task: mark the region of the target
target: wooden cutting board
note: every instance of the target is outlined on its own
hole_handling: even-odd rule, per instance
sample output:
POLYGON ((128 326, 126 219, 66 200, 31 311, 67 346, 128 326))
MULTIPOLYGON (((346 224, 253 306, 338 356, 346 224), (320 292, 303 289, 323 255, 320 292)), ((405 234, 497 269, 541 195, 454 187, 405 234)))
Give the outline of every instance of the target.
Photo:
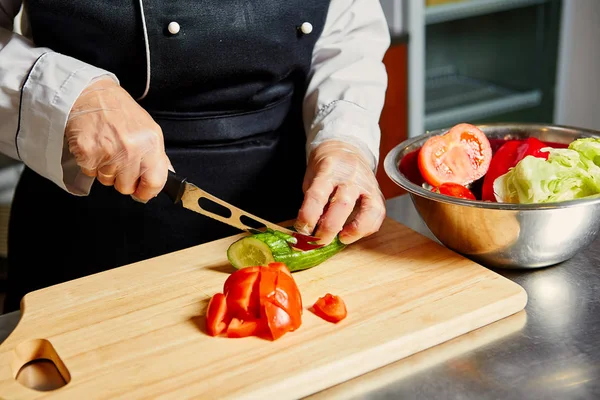
MULTIPOLYGON (((398 387, 402 390, 406 388, 405 379, 414 377, 416 381, 424 382, 421 374, 434 374, 440 370, 439 366, 444 363, 442 367, 462 376, 458 379, 473 380, 482 379, 482 372, 485 368, 483 359, 471 355, 476 352, 481 352, 483 348, 491 344, 497 345, 520 331, 526 326, 527 320, 526 309, 517 313, 458 337, 407 357, 390 364, 306 397, 305 400, 356 399, 368 398, 371 393, 380 391, 377 397, 382 398, 381 391, 391 386, 398 387)), ((441 393, 440 398, 444 397, 441 393)))
POLYGON ((14 331, 0 347, 0 396, 7 399, 54 398, 94 399, 183 398, 221 399, 226 398, 262 398, 295 399, 313 394, 518 312, 525 307, 527 296, 520 286, 388 218, 379 232, 350 246, 333 258, 312 269, 294 273, 306 308, 327 291, 342 296, 347 305, 349 316, 339 324, 330 324, 305 309, 301 328, 273 342, 255 337, 236 339, 210 337, 205 332, 204 313, 210 297, 221 290, 227 275, 234 271, 225 258, 228 246, 242 234, 36 291, 27 295, 22 304, 23 317, 14 331), (68 384, 51 391, 39 391, 26 387, 19 371, 26 362, 40 358, 51 358, 68 384))

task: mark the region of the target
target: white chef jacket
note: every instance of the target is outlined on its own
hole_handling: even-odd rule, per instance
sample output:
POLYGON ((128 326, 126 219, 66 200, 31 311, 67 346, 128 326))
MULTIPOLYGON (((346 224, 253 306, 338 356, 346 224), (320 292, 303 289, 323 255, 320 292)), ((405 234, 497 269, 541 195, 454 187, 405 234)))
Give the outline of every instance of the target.
MULTIPOLYGON (((0 0, 0 152, 21 162, 70 193, 81 196, 88 194, 94 179, 81 173, 64 140, 65 128, 70 110, 82 90, 97 77, 108 76, 118 82, 118 77, 111 72, 56 52, 49 48, 35 47, 28 29, 25 9, 22 35, 13 32, 13 23, 23 0, 0 0)), ((344 140, 360 147, 371 160, 371 166, 375 171, 379 160, 380 129, 378 124, 387 85, 387 75, 382 59, 390 44, 390 36, 387 22, 379 1, 375 0, 331 0, 324 30, 314 49, 308 87, 303 108, 308 153, 320 142, 333 138, 344 140)))

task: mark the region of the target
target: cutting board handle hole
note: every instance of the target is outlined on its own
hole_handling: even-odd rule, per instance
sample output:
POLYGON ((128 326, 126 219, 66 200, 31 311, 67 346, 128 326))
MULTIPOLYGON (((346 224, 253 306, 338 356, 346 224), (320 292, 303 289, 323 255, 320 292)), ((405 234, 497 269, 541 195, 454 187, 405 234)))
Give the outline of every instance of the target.
POLYGON ((15 380, 25 387, 39 391, 50 391, 58 389, 68 384, 71 378, 70 374, 68 370, 52 345, 47 339, 35 339, 21 343, 15 348, 12 363, 13 376, 15 380))

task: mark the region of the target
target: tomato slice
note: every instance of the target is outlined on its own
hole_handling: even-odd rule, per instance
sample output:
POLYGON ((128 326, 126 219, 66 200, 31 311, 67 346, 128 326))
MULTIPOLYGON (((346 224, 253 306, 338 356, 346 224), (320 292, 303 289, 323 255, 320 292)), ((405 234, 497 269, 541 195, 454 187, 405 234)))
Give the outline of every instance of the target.
POLYGON ((226 296, 232 285, 235 285, 238 280, 242 279, 248 275, 260 272, 260 266, 252 266, 250 267, 246 267, 242 269, 236 271, 229 276, 224 283, 223 292, 226 296))
POLYGON ((274 299, 280 307, 281 307, 290 315, 293 331, 300 327, 303 310, 303 306, 300 291, 292 277, 284 274, 280 273, 278 277, 274 299))
POLYGON ((469 189, 462 185, 456 183, 450 182, 446 182, 439 186, 432 189, 432 191, 441 194, 465 199, 476 200, 475 196, 469 189))
POLYGON ((282 336, 286 333, 292 330, 292 323, 289 314, 283 309, 270 301, 266 301, 264 304, 264 316, 266 320, 267 325, 269 329, 273 340, 276 340, 282 336))
POLYGON ((274 296, 276 291, 276 285, 278 277, 280 273, 279 271, 274 269, 268 268, 262 268, 260 275, 260 283, 259 287, 260 295, 260 306, 263 306, 264 302, 268 299, 274 296))
POLYGON ((227 328, 227 337, 232 338, 240 338, 245 337, 252 336, 258 333, 259 327, 259 320, 241 320, 233 317, 227 328))
MULTIPOLYGON (((276 287, 279 291, 284 290, 287 299, 287 294, 291 294, 294 293, 294 305, 300 308, 300 313, 302 313, 302 301, 299 288, 293 278, 291 273, 285 264, 280 262, 269 263, 268 268, 275 270, 283 274, 278 275, 276 287)), ((289 312, 287 309, 287 304, 283 307, 289 312)), ((280 296, 279 294, 275 293, 275 296, 280 296)))
POLYGON ((272 262, 268 264, 268 268, 274 269, 278 271, 282 272, 291 277, 292 275, 290 271, 287 266, 283 263, 279 262, 272 262))
POLYGON ((206 321, 208 333, 212 336, 216 336, 223 332, 227 327, 228 321, 226 297, 221 293, 217 293, 210 300, 207 308, 206 321))
POLYGON ((314 311, 316 315, 327 321, 331 322, 336 323, 344 319, 347 315, 347 311, 346 306, 343 300, 339 296, 328 293, 325 296, 321 297, 317 300, 313 306, 314 311))
POLYGON ((484 176, 488 169, 492 156, 492 150, 489 140, 481 130, 471 124, 461 123, 453 127, 445 134, 429 138, 420 149, 418 157, 418 166, 424 180, 432 186, 437 187, 446 182, 451 182, 466 185, 484 176))
POLYGON ((535 157, 548 159, 549 153, 540 149, 550 146, 536 138, 531 137, 524 140, 511 140, 500 146, 492 158, 489 168, 484 178, 482 189, 482 200, 495 202, 496 200, 493 190, 493 183, 498 177, 506 173, 520 161, 527 156, 531 155, 535 157))
POLYGON ((291 330, 297 329, 301 324, 302 306, 300 293, 298 288, 290 273, 284 272, 274 265, 267 268, 263 268, 261 273, 260 294, 260 303, 262 307, 266 301, 271 301, 286 312, 290 317, 292 325, 291 330))
POLYGON ((275 340, 288 332, 298 329, 301 325, 302 305, 302 300, 299 289, 289 270, 284 263, 272 263, 267 266, 259 266, 243 268, 230 275, 224 283, 224 294, 216 294, 209 303, 209 309, 207 313, 207 324, 211 335, 215 336, 225 331, 228 337, 262 336, 266 334, 275 340))
POLYGON ((228 287, 228 291, 226 295, 228 311, 233 318, 246 319, 258 318, 259 314, 260 301, 259 294, 260 272, 249 272, 234 280, 228 287))

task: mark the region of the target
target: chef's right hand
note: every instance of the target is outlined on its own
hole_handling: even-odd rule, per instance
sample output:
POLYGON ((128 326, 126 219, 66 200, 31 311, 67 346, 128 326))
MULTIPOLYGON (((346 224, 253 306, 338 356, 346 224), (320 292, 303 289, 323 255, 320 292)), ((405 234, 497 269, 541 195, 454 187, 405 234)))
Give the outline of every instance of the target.
POLYGON ((156 196, 162 189, 167 179, 168 169, 172 167, 165 151, 162 130, 147 112, 122 88, 114 80, 103 78, 91 84, 84 90, 76 101, 70 113, 66 127, 65 134, 69 150, 74 156, 83 173, 108 186, 114 185, 116 190, 141 202, 146 202, 156 196))

